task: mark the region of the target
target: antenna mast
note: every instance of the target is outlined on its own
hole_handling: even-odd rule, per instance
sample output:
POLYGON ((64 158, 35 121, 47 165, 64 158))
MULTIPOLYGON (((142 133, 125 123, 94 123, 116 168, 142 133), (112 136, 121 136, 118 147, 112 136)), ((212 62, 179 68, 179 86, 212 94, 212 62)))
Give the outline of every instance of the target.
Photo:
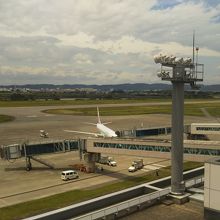
POLYGON ((194 64, 195 50, 195 30, 193 30, 193 59, 192 62, 194 66, 194 64))

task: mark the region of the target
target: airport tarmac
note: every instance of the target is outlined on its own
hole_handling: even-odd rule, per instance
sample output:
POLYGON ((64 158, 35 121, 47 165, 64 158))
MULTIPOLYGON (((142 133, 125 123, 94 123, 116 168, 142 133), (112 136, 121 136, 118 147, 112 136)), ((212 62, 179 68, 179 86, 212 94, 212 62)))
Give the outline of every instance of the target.
MULTIPOLYGON (((49 139, 72 139, 82 137, 82 135, 70 133, 65 132, 64 129, 69 130, 76 130, 93 132, 97 132, 96 127, 91 125, 88 125, 82 122, 88 122, 97 123, 97 117, 93 116, 82 116, 60 115, 55 115, 43 113, 41 111, 46 109, 57 108, 61 108, 60 106, 41 106, 39 107, 8 107, 0 108, 0 114, 7 114, 16 117, 15 121, 0 124, 0 145, 7 145, 17 143, 23 143, 30 140, 39 140, 39 131, 42 129, 49 133, 49 139)), ((171 122, 171 118, 170 115, 160 114, 142 115, 118 116, 101 116, 101 121, 109 121, 113 122, 108 126, 115 131, 120 130, 128 130, 136 128, 144 127, 146 128, 160 126, 158 127, 166 126, 170 126, 171 122)), ((205 117, 200 117, 186 116, 184 124, 188 124, 194 122, 210 122, 210 119, 205 117)), ((118 105, 108 105, 99 105, 101 113, 101 106, 120 106, 118 105)), ((63 108, 71 107, 69 106, 62 106, 63 108)), ((139 103, 129 104, 132 105, 136 105, 139 103)), ((77 106, 70 106, 75 109, 77 106)), ((83 107, 89 107, 89 105, 87 105, 83 107)), ((82 107, 82 105, 78 106, 78 107, 82 107)), ((147 103, 150 105, 151 103, 147 103)))
POLYGON ((83 163, 79 159, 78 151, 75 152, 70 152, 55 154, 41 155, 40 158, 55 165, 55 169, 50 169, 40 164, 33 161, 32 164, 34 169, 29 172, 25 170, 25 159, 19 159, 10 163, 7 161, 0 161, 0 174, 1 178, 0 187, 0 207, 6 206, 29 200, 40 198, 54 194, 76 189, 93 188, 108 182, 112 182, 119 181, 129 176, 139 175, 143 175, 149 172, 155 172, 156 169, 170 165, 170 160, 154 158, 144 158, 144 168, 134 173, 129 173, 128 168, 134 159, 133 157, 112 155, 118 163, 117 167, 109 167, 111 166, 96 164, 104 168, 103 172, 91 173, 79 172, 79 179, 68 181, 61 181, 61 171, 63 170, 72 169, 72 165, 83 163))
MULTIPOLYGON (((158 166, 166 166, 170 165, 170 161, 161 159, 149 158, 144 158, 144 163, 149 165, 145 166, 143 170, 133 173, 128 173, 127 168, 135 158, 124 156, 113 155, 118 163, 118 167, 111 167, 105 166, 102 174, 98 173, 94 174, 88 174, 80 172, 80 179, 67 182, 61 181, 60 174, 63 169, 69 169, 74 163, 80 163, 79 159, 78 152, 70 152, 68 153, 54 154, 41 156, 41 159, 45 159, 55 165, 55 169, 53 170, 47 168, 42 165, 33 162, 33 170, 28 173, 25 169, 25 163, 24 159, 16 160, 13 164, 6 161, 0 160, 0 174, 1 178, 0 187, 0 207, 11 205, 21 202, 43 197, 65 191, 76 189, 96 186, 107 182, 118 181, 129 175, 140 175, 149 172, 158 166)), ((43 129, 50 134, 48 139, 74 139, 83 136, 65 132, 64 129, 69 130, 78 130, 83 131, 96 132, 96 128, 90 125, 85 124, 82 122, 91 122, 96 123, 97 119, 95 116, 87 116, 51 115, 40 112, 45 109, 56 108, 60 108, 59 106, 49 107, 10 107, 0 109, 0 114, 7 114, 17 117, 14 121, 0 124, 0 145, 7 145, 16 143, 20 144, 27 141, 40 140, 39 134, 39 130, 43 129)), ((170 115, 157 114, 155 115, 112 116, 101 116, 102 121, 111 121, 113 122, 108 126, 114 130, 125 130, 142 127, 170 126, 171 122, 170 115)), ((187 116, 184 123, 201 122, 209 122, 209 119, 202 117, 195 117, 187 116)), ((106 106, 113 106, 111 105, 103 105, 106 106)), ((64 109, 66 106, 62 106, 64 109)))

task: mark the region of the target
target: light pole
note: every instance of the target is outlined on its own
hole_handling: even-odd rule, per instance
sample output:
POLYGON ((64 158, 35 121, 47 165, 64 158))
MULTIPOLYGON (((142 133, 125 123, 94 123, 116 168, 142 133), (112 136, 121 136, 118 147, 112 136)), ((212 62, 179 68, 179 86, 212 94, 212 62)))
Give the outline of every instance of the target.
POLYGON ((188 58, 178 58, 161 54, 154 57, 155 63, 160 63, 161 67, 160 71, 158 75, 162 80, 171 81, 172 85, 172 130, 171 161, 171 193, 175 195, 182 195, 185 190, 185 185, 183 179, 183 140, 184 118, 184 84, 189 83, 192 87, 196 87, 196 81, 203 81, 204 65, 196 63, 196 71, 195 68, 194 59, 188 58))

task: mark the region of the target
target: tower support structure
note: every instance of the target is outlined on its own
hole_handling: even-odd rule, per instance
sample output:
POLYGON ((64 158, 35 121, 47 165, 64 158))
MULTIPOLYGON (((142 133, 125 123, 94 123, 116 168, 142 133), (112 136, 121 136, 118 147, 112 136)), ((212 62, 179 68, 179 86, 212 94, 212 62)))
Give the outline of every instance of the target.
POLYGON ((171 150, 171 193, 175 195, 180 195, 184 194, 185 189, 185 185, 183 179, 183 157, 184 153, 183 149, 184 116, 184 87, 185 83, 189 83, 193 89, 199 89, 196 85, 196 81, 203 81, 204 65, 192 62, 191 58, 177 58, 172 56, 160 55, 154 57, 155 62, 161 64, 161 68, 158 76, 163 80, 170 81, 172 84, 172 130, 171 143, 172 141, 171 150))
POLYGON ((183 143, 184 121, 184 83, 182 82, 172 82, 172 88, 173 86, 172 93, 172 134, 171 161, 171 192, 175 194, 181 194, 184 192, 185 188, 183 180, 183 143))

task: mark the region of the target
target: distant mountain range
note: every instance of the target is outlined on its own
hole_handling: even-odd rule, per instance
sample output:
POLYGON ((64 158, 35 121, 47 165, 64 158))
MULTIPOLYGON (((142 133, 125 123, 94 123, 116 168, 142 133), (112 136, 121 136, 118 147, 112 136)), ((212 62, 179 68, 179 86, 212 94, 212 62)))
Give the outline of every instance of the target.
MULTIPOLYGON (((41 89, 66 89, 87 88, 91 88, 96 89, 100 91, 122 90, 127 91, 132 91, 155 90, 168 90, 172 89, 172 85, 170 84, 155 83, 155 84, 135 83, 133 84, 126 84, 106 85, 95 85, 75 84, 65 84, 61 85, 45 84, 34 84, 18 85, 14 85, 0 86, 0 88, 23 88, 40 90, 41 89)), ((201 85, 200 91, 205 91, 220 92, 220 84, 215 84, 213 85, 201 85)), ((186 85, 186 90, 190 90, 190 86, 186 85)))

